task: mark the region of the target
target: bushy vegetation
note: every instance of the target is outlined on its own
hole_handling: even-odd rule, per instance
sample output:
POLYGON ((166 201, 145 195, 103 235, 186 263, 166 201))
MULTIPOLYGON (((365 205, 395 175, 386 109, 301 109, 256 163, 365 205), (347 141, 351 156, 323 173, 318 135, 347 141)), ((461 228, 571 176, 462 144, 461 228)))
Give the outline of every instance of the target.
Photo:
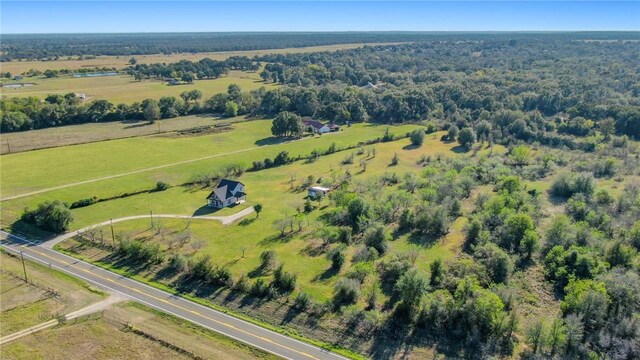
MULTIPOLYGON (((287 188, 287 201, 270 203, 261 216, 237 226, 256 226, 265 232, 250 272, 235 274, 194 248, 193 253, 168 254, 192 240, 186 230, 159 250, 144 239, 120 241, 120 253, 124 258, 168 268, 180 280, 244 293, 247 297, 278 301, 278 308, 288 306, 287 321, 302 311, 317 327, 327 326, 346 338, 394 342, 403 346, 435 343, 452 357, 605 358, 626 359, 639 357, 639 325, 640 177, 636 126, 638 108, 633 46, 625 43, 590 43, 542 37, 530 39, 405 44, 344 51, 338 53, 264 56, 253 60, 267 63, 263 78, 284 85, 275 90, 244 93, 236 87, 199 105, 223 111, 233 101, 239 114, 263 114, 274 117, 273 136, 300 137, 302 115, 337 122, 371 121, 389 124, 410 121, 439 128, 440 145, 447 145, 451 152, 419 154, 432 142, 423 129, 394 136, 391 125, 379 141, 384 154, 362 144, 340 155, 338 146, 315 150, 306 159, 283 150, 252 164, 252 172, 274 167, 310 169, 323 162, 328 174, 287 172, 277 185, 287 188), (291 259, 299 256, 321 264, 319 273, 295 273, 291 259), (316 201, 304 198, 306 188, 316 182, 331 189, 329 195, 316 201), (282 255, 279 244, 298 244, 298 251, 282 255), (377 89, 362 86, 369 82, 379 84, 377 89), (410 138, 402 143, 391 143, 404 136, 410 138), (324 300, 313 296, 324 290, 324 300)), ((253 180, 263 173, 251 173, 253 180)))
POLYGON ((52 202, 46 202, 39 204, 37 208, 33 210, 26 209, 22 215, 21 220, 35 225, 44 230, 59 233, 66 231, 73 220, 68 204, 56 200, 52 202))

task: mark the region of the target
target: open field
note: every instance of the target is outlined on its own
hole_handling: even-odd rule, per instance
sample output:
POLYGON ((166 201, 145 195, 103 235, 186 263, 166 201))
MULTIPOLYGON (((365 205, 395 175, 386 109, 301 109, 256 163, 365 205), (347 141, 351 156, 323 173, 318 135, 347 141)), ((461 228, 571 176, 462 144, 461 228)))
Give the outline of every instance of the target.
MULTIPOLYGON (((110 305, 107 309, 91 315, 70 320, 66 323, 20 338, 2 346, 0 352, 2 359, 108 359, 121 358, 156 359, 160 356, 166 356, 172 359, 190 359, 195 355, 201 358, 222 358, 236 360, 261 359, 276 359, 271 355, 180 319, 135 303, 110 305)), ((105 296, 82 281, 29 260, 25 262, 29 283, 25 283, 20 277, 23 273, 20 260, 3 251, 0 254, 1 271, 0 276, 0 337, 46 322, 57 316, 69 313, 99 301, 105 296)))
POLYGON ((3 97, 28 96, 35 96, 42 99, 51 94, 84 93, 88 100, 107 100, 115 104, 139 102, 147 98, 158 99, 164 96, 173 96, 178 97, 183 91, 200 90, 205 99, 217 93, 226 92, 229 84, 238 84, 245 92, 263 87, 274 87, 274 84, 263 82, 258 73, 234 71, 230 71, 228 75, 217 79, 205 80, 197 80, 192 84, 171 86, 162 81, 154 80, 135 81, 132 76, 126 75, 80 78, 67 77, 47 78, 42 77, 26 78, 20 81, 25 83, 32 82, 33 86, 14 88, 0 88, 0 93, 3 97))
MULTIPOLYGON (((12 154, 2 156, 2 196, 4 197, 66 184, 135 171, 142 171, 133 174, 84 183, 43 193, 38 195, 3 202, 3 226, 7 226, 19 216, 25 206, 34 206, 47 199, 73 202, 79 199, 95 196, 102 198, 152 188, 158 180, 176 185, 188 181, 196 174, 211 173, 229 164, 243 164, 248 167, 254 160, 274 156, 281 151, 288 151, 290 156, 307 155, 314 149, 325 150, 334 142, 338 149, 382 136, 387 127, 368 124, 356 124, 340 132, 317 137, 282 143, 274 142, 270 135, 270 121, 263 120, 234 124, 234 130, 219 134, 182 138, 159 136, 125 139, 12 154), (160 169, 144 170, 155 165, 160 166, 171 165, 160 169), (210 158, 193 161, 206 156, 210 158)), ((397 134, 404 134, 416 125, 404 125, 390 128, 397 134)))
MULTIPOLYGON (((326 51, 333 51, 358 48, 367 45, 387 45, 391 43, 377 43, 373 44, 344 44, 304 47, 296 48, 274 49, 243 51, 234 51, 199 53, 186 53, 162 55, 138 55, 134 56, 139 63, 147 64, 154 63, 170 63, 182 60, 198 61, 204 58, 210 58, 216 60, 224 60, 232 56, 243 56, 252 57, 257 55, 274 54, 287 54, 326 51)), ((94 59, 78 60, 77 58, 70 60, 40 61, 22 61, 4 62, 0 63, 1 72, 9 72, 15 75, 26 72, 31 69, 43 71, 47 69, 59 70, 62 69, 75 69, 99 67, 106 67, 120 69, 130 66, 128 62, 131 57, 121 56, 99 56, 94 59)))
POLYGON ((0 284, 1 293, 0 298, 2 309, 0 316, 0 335, 4 336, 50 320, 57 316, 78 310, 102 299, 104 295, 81 281, 33 262, 26 261, 27 275, 30 283, 24 283, 23 278, 23 268, 19 259, 2 252, 0 256, 2 274, 0 284))
POLYGON ((226 118, 222 119, 209 114, 199 114, 159 120, 153 125, 146 121, 139 121, 135 120, 118 122, 91 123, 48 128, 21 132, 6 133, 2 135, 0 150, 2 154, 13 153, 55 147, 89 143, 93 142, 158 134, 158 132, 167 133, 190 129, 199 127, 245 121, 246 117, 226 118))
POLYGON ((121 325, 108 322, 102 319, 94 319, 90 318, 53 328, 44 330, 34 335, 27 336, 5 345, 1 349, 3 359, 98 359, 122 359, 126 358, 147 359, 156 359, 160 357, 175 359, 189 359, 190 357, 165 347, 151 340, 130 332, 125 332, 121 325))
MULTIPOLYGON (((200 251, 211 256, 214 262, 230 269, 235 277, 251 273, 260 265, 259 255, 265 250, 274 250, 289 270, 298 274, 298 280, 301 288, 319 300, 328 300, 339 274, 328 275, 330 261, 322 253, 320 243, 311 234, 320 211, 314 211, 308 215, 304 231, 291 238, 281 239, 272 224, 286 214, 293 215, 296 208, 302 208, 307 192, 291 189, 290 178, 294 173, 298 185, 309 176, 330 180, 334 176, 340 177, 348 170, 352 173, 354 182, 365 182, 386 172, 395 172, 401 177, 406 172, 417 172, 421 167, 415 163, 422 155, 464 156, 468 154, 457 152, 456 144, 439 141, 441 133, 427 135, 428 139, 420 149, 410 148, 408 139, 368 146, 364 149, 376 149, 376 157, 367 159, 367 172, 362 172, 357 164, 341 165, 341 160, 356 150, 342 152, 322 157, 311 164, 301 161, 282 167, 246 173, 239 178, 246 186, 249 204, 261 203, 265 208, 258 218, 250 214, 245 220, 226 227, 216 222, 193 220, 190 225, 194 243, 203 240, 207 245, 200 251), (390 161, 395 152, 401 159, 397 166, 389 167, 390 161), (242 258, 243 248, 246 252, 242 258)), ((148 213, 150 208, 156 213, 181 214, 204 213, 212 211, 205 207, 204 199, 210 190, 176 187, 163 192, 144 194, 97 204, 73 210, 75 220, 73 229, 100 222, 111 217, 148 213)), ((416 262, 419 268, 427 271, 431 262, 436 258, 447 259, 459 252, 463 238, 462 229, 466 220, 462 217, 452 226, 452 232, 440 243, 428 245, 417 243, 404 234, 390 244, 390 254, 403 254, 415 249, 420 255, 416 262)), ((160 242, 166 248, 171 235, 162 240, 157 234, 157 229, 151 228, 149 219, 128 221, 114 225, 116 233, 127 233, 134 237, 160 242)), ((180 233, 185 226, 185 221, 176 219, 158 220, 170 235, 180 233)), ((103 250, 87 249, 85 255, 95 260, 108 255, 103 250)), ((193 254, 194 250, 187 245, 182 251, 187 255, 193 254)), ((157 269, 153 268, 144 273, 152 279, 157 269)), ((62 246, 70 249, 77 245, 73 240, 62 246)), ((346 266, 340 273, 347 273, 351 267, 346 266)), ((355 159, 367 158, 363 153, 355 159)), ((103 233, 111 234, 108 227, 103 233)), ((488 148, 479 154, 487 154, 488 148)), ((109 234, 106 241, 112 241, 109 234)), ((83 252, 82 247, 74 249, 83 252)), ((503 151, 497 147, 493 151, 503 151)))
POLYGON ((156 359, 163 357, 174 359, 191 359, 197 356, 201 358, 241 360, 258 359, 275 359, 275 357, 169 315, 163 314, 133 302, 114 306, 101 313, 78 319, 57 327, 45 330, 34 335, 29 335, 3 346, 1 350, 3 359, 112 359, 119 358, 156 359))

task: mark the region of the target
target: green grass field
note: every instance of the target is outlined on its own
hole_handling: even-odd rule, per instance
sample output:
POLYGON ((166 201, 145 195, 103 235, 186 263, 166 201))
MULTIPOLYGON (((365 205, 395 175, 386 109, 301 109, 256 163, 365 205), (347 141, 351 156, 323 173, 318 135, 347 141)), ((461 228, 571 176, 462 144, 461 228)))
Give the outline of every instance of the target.
MULTIPOLYGON (((245 220, 226 227, 215 221, 193 220, 190 226, 193 234, 193 241, 203 240, 207 244, 201 251, 210 255, 216 264, 228 267, 236 278, 257 268, 261 252, 268 249, 276 251, 280 260, 286 264, 287 269, 298 274, 298 280, 301 288, 320 300, 328 300, 338 275, 326 276, 331 263, 320 251, 321 244, 312 234, 320 209, 310 213, 305 230, 291 238, 280 239, 272 223, 285 215, 294 215, 296 208, 302 208, 307 192, 292 190, 289 181, 293 173, 298 184, 311 175, 315 178, 331 179, 334 175, 341 176, 348 170, 352 173, 354 182, 365 182, 385 172, 394 172, 401 176, 406 172, 417 172, 421 167, 415 163, 422 155, 468 156, 456 151, 456 144, 439 141, 441 133, 429 135, 424 145, 418 149, 410 148, 408 139, 372 145, 364 149, 376 148, 377 156, 369 159, 366 172, 361 172, 357 162, 367 154, 356 156, 355 164, 344 166, 339 163, 355 149, 323 157, 311 164, 301 161, 282 167, 244 174, 239 178, 246 186, 249 204, 261 203, 265 208, 258 218, 251 214, 245 220), (400 164, 391 168, 389 164, 395 152, 400 158, 400 164), (246 255, 242 259, 243 248, 246 255)), ((176 187, 163 192, 145 194, 106 202, 74 210, 74 229, 103 221, 111 217, 144 214, 151 210, 155 213, 192 214, 204 206, 209 189, 194 189, 176 187)), ((403 254, 416 249, 419 253, 417 265, 425 270, 435 258, 452 258, 460 249, 465 218, 460 218, 453 226, 450 234, 440 242, 429 246, 414 243, 405 235, 390 243, 390 253, 403 254)), ((151 238, 162 243, 166 247, 171 236, 162 241, 147 219, 123 222, 115 225, 115 232, 131 233, 134 237, 151 238)), ((178 232, 186 225, 182 219, 161 219, 162 227, 171 232, 178 232)), ((182 251, 189 255, 194 252, 187 245, 182 251)), ((349 272, 349 266, 345 266, 341 273, 349 272)), ((483 150, 479 155, 486 154, 489 150, 483 150)), ((105 234, 110 234, 110 229, 105 229, 105 234)), ((91 253, 92 258, 101 255, 91 253)), ((493 151, 503 151, 498 147, 493 151)))
MULTIPOLYGON (((307 155, 314 149, 326 150, 333 142, 339 148, 382 136, 387 127, 368 124, 357 124, 338 133, 271 145, 261 145, 271 143, 270 120, 261 120, 235 124, 232 131, 211 135, 192 137, 175 137, 159 136, 125 139, 41 150, 15 154, 3 155, 0 167, 3 197, 20 194, 61 185, 82 181, 210 156, 216 157, 84 184, 3 202, 2 223, 5 227, 15 220, 26 206, 34 206, 45 200, 61 200, 70 202, 94 196, 101 198, 152 188, 157 181, 165 181, 171 184, 179 184, 190 180, 194 174, 211 173, 230 163, 240 163, 248 166, 254 161, 274 156, 281 151, 288 151, 291 156, 307 155)), ((392 126, 393 133, 403 134, 412 129, 415 125, 392 126)))
POLYGON ((36 77, 32 78, 24 78, 21 82, 32 83, 36 85, 19 88, 0 88, 2 97, 29 96, 34 96, 44 99, 48 94, 84 93, 88 100, 107 100, 115 104, 139 102, 147 98, 158 99, 163 96, 173 96, 177 97, 183 92, 197 89, 201 91, 205 99, 217 93, 226 92, 229 84, 238 84, 245 92, 263 87, 272 87, 277 85, 263 82, 258 73, 250 72, 231 71, 228 75, 217 79, 207 80, 197 80, 193 84, 170 86, 161 81, 151 80, 136 81, 130 76, 126 75, 86 78, 61 77, 55 78, 36 77))

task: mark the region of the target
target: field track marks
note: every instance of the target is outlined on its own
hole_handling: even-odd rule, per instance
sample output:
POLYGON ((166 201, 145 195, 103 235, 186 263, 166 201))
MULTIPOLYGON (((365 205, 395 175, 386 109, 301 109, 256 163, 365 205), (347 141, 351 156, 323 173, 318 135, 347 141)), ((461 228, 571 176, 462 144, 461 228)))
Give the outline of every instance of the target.
POLYGON ((155 166, 118 174, 101 177, 57 186, 26 193, 5 197, 0 199, 0 202, 26 197, 43 193, 75 186, 111 179, 145 172, 180 165, 206 160, 214 158, 221 157, 254 150, 261 148, 259 145, 255 147, 247 148, 230 152, 223 153, 192 159, 182 161, 173 163, 155 166))

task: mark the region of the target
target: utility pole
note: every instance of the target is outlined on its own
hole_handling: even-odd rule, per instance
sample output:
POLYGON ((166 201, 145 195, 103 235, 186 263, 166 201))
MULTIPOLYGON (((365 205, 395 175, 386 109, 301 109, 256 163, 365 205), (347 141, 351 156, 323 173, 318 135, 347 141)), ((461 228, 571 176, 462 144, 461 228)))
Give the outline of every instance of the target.
POLYGON ((151 226, 152 229, 154 226, 153 218, 153 214, 152 210, 150 210, 151 226))
POLYGON ((112 240, 115 247, 115 237, 113 224, 112 217, 110 220, 110 224, 112 236, 112 240))
POLYGON ((10 145, 9 138, 5 139, 7 140, 8 152, 9 153, 11 153, 11 149, 10 145))
POLYGON ((157 121, 158 129, 158 133, 162 132, 161 131, 160 125, 160 121, 157 121))
POLYGON ((26 267, 24 259, 23 253, 21 250, 20 254, 23 267, 24 275, 25 282, 28 282, 27 274, 26 269, 26 267))

